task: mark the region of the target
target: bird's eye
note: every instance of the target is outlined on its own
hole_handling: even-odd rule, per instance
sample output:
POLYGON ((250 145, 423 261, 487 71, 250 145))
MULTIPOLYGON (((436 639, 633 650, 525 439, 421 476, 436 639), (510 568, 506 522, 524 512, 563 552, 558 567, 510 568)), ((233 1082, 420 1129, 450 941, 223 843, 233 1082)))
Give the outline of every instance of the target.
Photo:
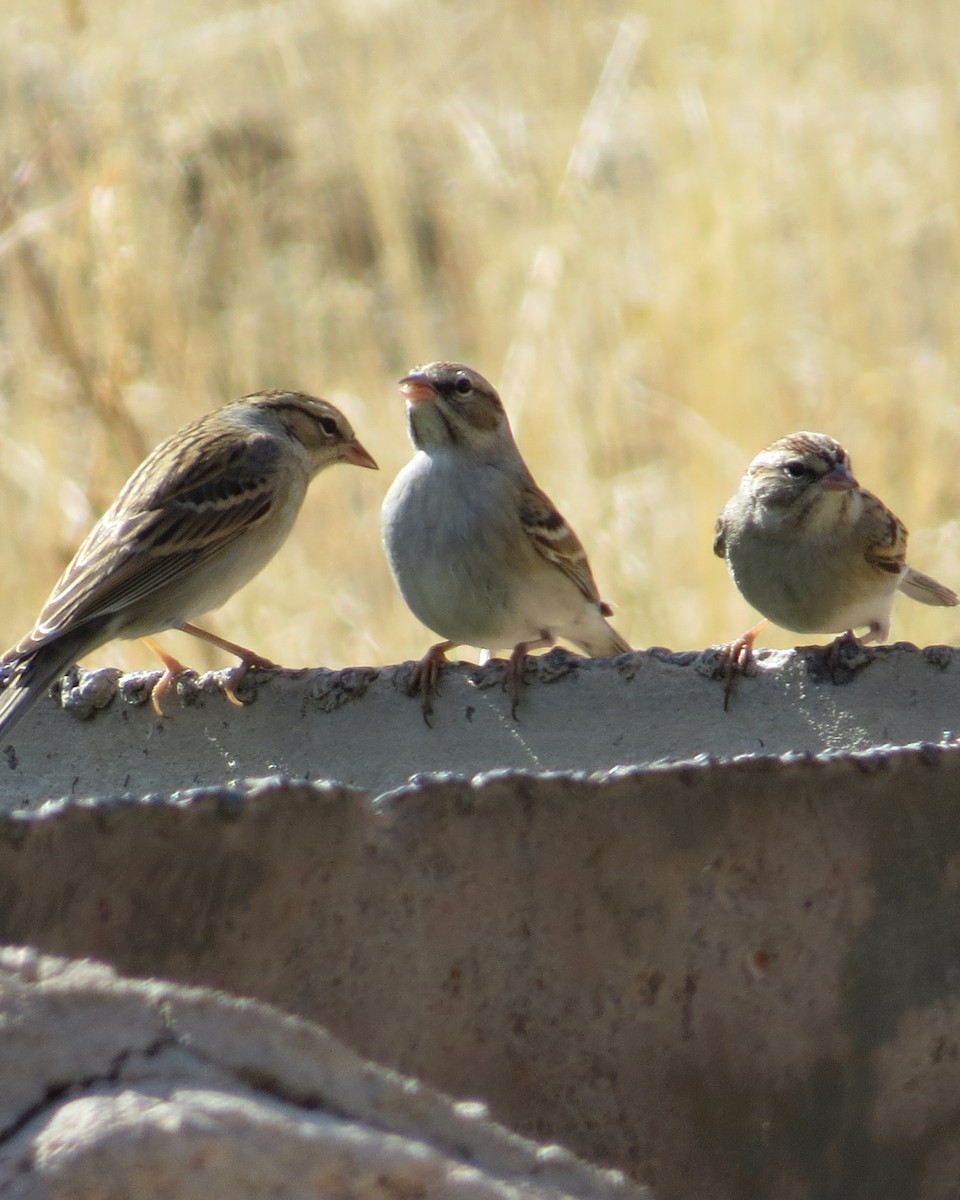
POLYGON ((332 437, 338 433, 338 426, 335 419, 329 416, 319 417, 319 423, 322 430, 326 435, 332 437))
POLYGON ((809 473, 805 463, 801 460, 791 460, 784 464, 784 469, 792 478, 800 478, 809 473))
POLYGON ((457 393, 464 396, 468 394, 473 390, 472 385, 468 377, 461 375, 459 375, 455 383, 455 389, 457 393))

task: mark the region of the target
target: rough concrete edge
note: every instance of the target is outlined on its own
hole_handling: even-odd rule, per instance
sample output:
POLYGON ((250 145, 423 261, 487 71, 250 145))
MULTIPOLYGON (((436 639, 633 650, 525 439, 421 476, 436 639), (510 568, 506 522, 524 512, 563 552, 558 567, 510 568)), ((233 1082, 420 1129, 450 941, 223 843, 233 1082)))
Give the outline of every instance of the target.
MULTIPOLYGON (((838 651, 823 645, 798 646, 790 650, 762 649, 755 652, 753 670, 787 670, 799 659, 812 681, 840 686, 852 681, 863 669, 879 659, 893 655, 920 654, 933 668, 946 669, 958 649, 941 643, 921 648, 907 641, 874 647, 852 643, 838 643, 838 651)), ((660 646, 631 652, 608 660, 587 659, 560 646, 528 659, 525 675, 528 681, 553 682, 575 671, 611 670, 629 679, 653 664, 690 670, 702 677, 721 678, 724 668, 720 658, 721 646, 711 646, 698 650, 674 651, 660 646)), ((363 696, 374 681, 383 678, 405 692, 414 662, 379 666, 353 666, 337 670, 321 667, 248 672, 239 688, 239 696, 249 704, 275 679, 308 680, 310 699, 320 711, 332 711, 363 696)), ((83 721, 117 700, 136 708, 145 705, 160 673, 144 671, 124 674, 115 668, 84 669, 75 667, 53 687, 61 707, 83 721)), ((179 676, 172 690, 186 708, 205 695, 222 694, 233 673, 228 669, 200 674, 189 669, 179 676)), ((502 683, 505 660, 495 659, 483 666, 452 661, 442 667, 443 675, 461 674, 481 690, 502 683)))
POLYGON ((620 765, 601 771, 534 771, 524 768, 496 768, 471 775, 454 772, 426 772, 413 775, 403 785, 375 794, 332 780, 312 780, 279 774, 230 780, 221 785, 209 785, 170 792, 132 793, 50 799, 35 809, 0 811, 0 829, 14 830, 36 822, 45 822, 74 810, 95 810, 104 814, 151 807, 190 808, 213 803, 224 820, 240 818, 249 804, 268 799, 278 791, 297 788, 319 801, 346 798, 367 809, 369 817, 384 821, 403 798, 439 787, 459 786, 478 792, 506 782, 564 781, 571 784, 605 786, 670 774, 689 780, 709 774, 748 771, 768 773, 801 766, 833 771, 842 765, 863 774, 874 774, 913 761, 932 767, 960 755, 960 738, 937 742, 922 741, 903 745, 885 744, 858 750, 792 751, 781 754, 697 755, 689 758, 665 759, 648 764, 620 765))
MULTIPOLYGON (((429 1144, 442 1155, 483 1171, 509 1187, 524 1191, 533 1185, 585 1200, 640 1200, 651 1193, 619 1171, 594 1166, 559 1145, 540 1145, 491 1120, 485 1103, 455 1100, 424 1084, 363 1058, 320 1026, 264 1003, 205 988, 121 976, 109 965, 89 959, 69 959, 39 954, 33 947, 0 947, 0 994, 19 985, 65 1000, 89 996, 90 989, 138 1004, 155 1028, 145 1031, 146 1045, 126 1047, 120 1057, 125 1060, 139 1051, 153 1055, 162 1046, 232 1076, 256 1091, 288 1105, 312 1110, 325 1109, 344 1119, 429 1144), (240 1040, 222 1035, 224 1011, 241 1016, 254 1035, 240 1040)), ((51 1093, 48 1081, 38 1081, 38 1097, 0 1137, 5 1142, 68 1092, 70 1081, 58 1080, 51 1093)))

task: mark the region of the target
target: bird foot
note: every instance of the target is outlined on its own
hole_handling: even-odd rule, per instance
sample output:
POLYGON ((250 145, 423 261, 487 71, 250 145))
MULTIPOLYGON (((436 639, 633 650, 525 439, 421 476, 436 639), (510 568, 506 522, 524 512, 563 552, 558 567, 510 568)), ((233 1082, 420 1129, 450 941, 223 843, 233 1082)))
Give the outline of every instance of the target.
POLYGON ((741 636, 719 648, 719 661, 716 677, 724 679, 724 711, 728 711, 730 700, 737 676, 747 676, 754 672, 755 668, 752 645, 741 636))
POLYGON ((150 690, 150 704, 156 716, 161 719, 165 719, 167 714, 163 706, 163 699, 178 676, 188 669, 174 659, 164 663, 164 671, 150 690))
POLYGON ((165 719, 167 715, 163 707, 163 699, 176 677, 188 669, 179 660, 166 653, 152 637, 143 637, 143 641, 157 656, 163 664, 164 671, 150 690, 150 705, 157 717, 165 719))
POLYGON ((714 677, 724 679, 724 711, 728 711, 731 697, 736 679, 741 676, 750 676, 755 674, 755 662, 753 648, 756 638, 769 622, 765 619, 731 642, 719 647, 719 663, 714 677))
POLYGON ((518 721, 518 707, 522 691, 525 684, 525 670, 527 662, 527 655, 528 643, 519 643, 514 648, 507 662, 502 685, 504 691, 508 693, 511 699, 511 717, 514 721, 518 721))
POLYGON ((224 695, 231 704, 237 707, 246 707, 246 702, 241 699, 237 693, 237 689, 244 682, 249 669, 264 670, 275 670, 282 669, 279 665, 270 660, 255 654, 241 655, 241 661, 238 665, 227 672, 223 688, 224 695))
POLYGON ((525 681, 525 672, 529 650, 552 647, 555 639, 545 630, 537 640, 518 643, 514 648, 507 662, 507 666, 502 686, 511 695, 511 716, 514 721, 518 721, 518 707, 525 681))
POLYGON ((419 662, 415 664, 411 673, 407 691, 410 696, 420 696, 423 719, 427 726, 432 728, 433 704, 433 696, 438 694, 441 668, 446 661, 446 652, 454 647, 457 643, 446 641, 432 646, 419 662))
MULTIPOLYGON (((223 690, 229 702, 239 708, 246 704, 238 696, 237 691, 251 667, 262 670, 279 669, 277 664, 251 651, 208 634, 191 626, 184 625, 177 628, 211 642, 237 655, 240 659, 239 665, 229 671, 223 690)), ((142 639, 160 659, 164 667, 164 671, 151 690, 150 703, 156 715, 162 719, 167 715, 163 707, 163 699, 178 676, 188 670, 179 660, 166 653, 151 636, 142 639)))
POLYGON ((847 630, 823 649, 823 662, 825 670, 834 684, 839 684, 848 681, 852 675, 871 660, 870 651, 865 647, 864 642, 871 639, 871 633, 864 638, 857 637, 852 630, 847 630))

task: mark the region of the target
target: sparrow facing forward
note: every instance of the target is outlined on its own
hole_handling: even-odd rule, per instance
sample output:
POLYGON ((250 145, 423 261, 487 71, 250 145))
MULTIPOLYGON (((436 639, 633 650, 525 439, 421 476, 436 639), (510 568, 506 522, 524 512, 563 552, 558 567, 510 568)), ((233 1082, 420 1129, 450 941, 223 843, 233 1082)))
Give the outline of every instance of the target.
POLYGON ((152 690, 152 703, 160 716, 162 695, 183 665, 161 651, 149 635, 173 628, 193 634, 237 655, 242 663, 226 694, 237 704, 235 689, 246 669, 274 665, 250 651, 189 624, 194 617, 218 607, 262 569, 284 543, 301 508, 309 482, 317 472, 340 461, 375 469, 377 464, 356 438, 345 416, 329 402, 298 393, 273 391, 246 396, 198 419, 162 442, 140 465, 84 541, 51 593, 32 630, 0 659, 10 681, 0 696, 0 738, 7 734, 55 679, 76 661, 114 638, 144 638, 160 656, 166 671, 152 690))
POLYGON ((727 503, 717 521, 713 550, 724 559, 743 597, 763 614, 764 620, 723 649, 729 667, 725 705, 729 699, 734 670, 748 667, 755 638, 769 621, 795 632, 843 631, 851 639, 855 629, 867 627, 858 641, 883 641, 888 637, 893 599, 898 589, 924 605, 953 606, 960 602, 955 592, 906 564, 907 529, 876 496, 860 487, 851 470, 849 457, 837 442, 822 433, 798 432, 773 443, 752 461, 735 494, 727 503))
POLYGON ((609 657, 632 649, 607 621, 612 611, 600 596, 582 545, 545 493, 536 485, 516 445, 499 394, 483 376, 461 364, 438 362, 417 368, 400 381, 416 456, 399 472, 382 505, 382 534, 387 557, 401 594, 416 617, 445 640, 430 648, 415 670, 410 691, 421 695, 424 717, 428 722, 445 652, 460 644, 487 649, 512 647, 507 676, 515 718, 526 652, 565 638, 589 656, 609 657))

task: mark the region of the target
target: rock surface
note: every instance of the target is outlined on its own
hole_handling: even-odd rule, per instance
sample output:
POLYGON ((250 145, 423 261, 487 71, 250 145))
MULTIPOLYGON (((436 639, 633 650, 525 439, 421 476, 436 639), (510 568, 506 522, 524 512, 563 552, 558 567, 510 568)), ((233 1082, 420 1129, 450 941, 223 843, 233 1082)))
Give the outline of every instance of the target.
POLYGON ((270 781, 185 795, 175 801, 67 803, 0 819, 0 936, 62 954, 98 956, 134 975, 159 975, 254 996, 324 1025, 360 1053, 458 1096, 484 1099, 496 1119, 537 1140, 557 1141, 595 1163, 622 1168, 665 1200, 785 1200, 816 1195, 858 1200, 948 1200, 960 1171, 960 748, 929 745, 886 752, 715 762, 623 770, 592 778, 495 772, 478 778, 427 778, 375 800, 348 788, 270 781))
POLYGON ((650 1194, 614 1173, 597 1171, 557 1147, 538 1147, 493 1124, 481 1104, 455 1103, 428 1088, 365 1061, 320 1029, 263 1005, 162 983, 122 979, 102 966, 41 957, 29 949, 5 949, 0 961, 0 1194, 23 1200, 245 1200, 349 1197, 396 1200, 397 1196, 454 1200, 554 1200, 638 1200, 650 1194))
MULTIPOLYGON (((622 1168, 665 1200, 800 1200, 955 1200, 960 1158, 960 752, 956 739, 960 671, 952 649, 895 647, 859 653, 827 673, 818 651, 766 655, 755 678, 739 680, 727 713, 710 655, 641 654, 590 664, 559 652, 538 659, 516 724, 494 665, 481 674, 450 667, 432 730, 403 691, 404 670, 264 675, 248 708, 228 707, 214 678, 184 685, 183 703, 161 722, 142 704, 144 680, 95 673, 38 709, 5 750, 7 811, 0 813, 0 940, 109 961, 120 970, 246 994, 328 1027, 357 1051, 457 1096, 484 1099, 497 1119, 533 1138, 560 1142, 595 1163, 622 1168), (58 791, 93 797, 40 805, 58 791), (313 784, 283 776, 333 776, 342 782, 313 784)), ((130 1120, 145 1133, 170 1097, 137 1095, 130 1120)), ((228 1126, 248 1109, 219 1107, 228 1126)), ((204 1094, 201 1125, 213 1120, 204 1094)))
POLYGON ((774 754, 949 740, 960 726, 960 657, 949 647, 851 647, 828 668, 822 648, 760 653, 755 677, 740 680, 725 713, 716 652, 641 651, 610 661, 589 661, 559 649, 531 660, 518 723, 512 720, 499 662, 481 668, 453 665, 445 669, 433 730, 424 725, 418 702, 405 696, 409 667, 250 673, 242 694, 251 702, 240 710, 225 701, 219 676, 184 676, 161 721, 146 703, 151 676, 117 677, 115 670, 82 674, 55 699, 41 701, 0 750, 0 806, 34 806, 51 797, 160 793, 277 773, 293 778, 332 779, 376 794, 401 785, 414 773, 451 770, 469 774, 493 768, 593 771, 700 755, 774 754))

